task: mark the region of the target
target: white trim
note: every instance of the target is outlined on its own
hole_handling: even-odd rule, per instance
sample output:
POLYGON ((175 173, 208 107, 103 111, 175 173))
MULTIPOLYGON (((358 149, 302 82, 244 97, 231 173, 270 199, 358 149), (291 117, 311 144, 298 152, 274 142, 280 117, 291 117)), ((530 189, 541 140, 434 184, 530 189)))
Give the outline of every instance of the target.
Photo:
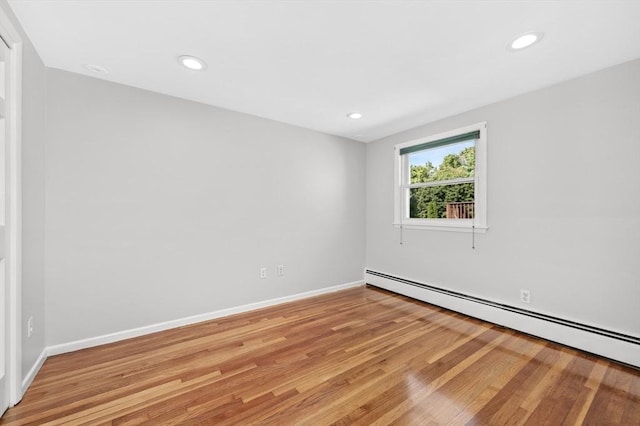
POLYGON ((26 375, 22 381, 22 387, 21 385, 22 393, 24 394, 33 381, 46 360, 48 356, 48 353, 45 347, 42 351, 34 364, 26 375))
POLYGON ((640 345, 556 323, 487 305, 418 287, 370 274, 365 274, 365 281, 375 286, 474 317, 566 345, 583 350, 635 366, 640 368, 640 345))
POLYGON ((97 346, 162 331, 193 324, 218 318, 250 311, 271 306, 324 294, 364 285, 364 281, 356 281, 348 283, 278 298, 268 300, 220 310, 136 328, 85 339, 49 346, 46 349, 48 355, 51 356, 97 346))
MULTIPOLYGON (((418 222, 402 223, 393 223, 393 226, 397 228, 409 229, 426 230, 462 232, 470 233, 473 232, 480 234, 486 233, 489 228, 484 226, 477 226, 479 225, 472 226, 472 220, 465 220, 459 219, 452 223, 452 220, 442 219, 431 219, 430 222, 422 224, 418 222), (442 223, 434 222, 440 220, 449 222, 451 223, 440 222, 442 223)), ((419 219, 414 219, 415 221, 419 221, 419 219)))
POLYGON ((9 107, 11 114, 9 146, 8 183, 9 193, 6 198, 8 202, 7 222, 9 226, 7 230, 9 245, 7 253, 7 257, 9 296, 9 367, 7 372, 9 381, 9 401, 12 406, 18 403, 22 399, 21 374, 21 357, 22 353, 21 336, 21 326, 22 284, 21 279, 22 255, 21 251, 22 245, 21 220, 22 216, 21 195, 21 162, 22 126, 22 40, 18 32, 10 21, 6 13, 0 13, 0 32, 3 38, 10 46, 11 63, 10 76, 11 103, 9 107))
POLYGON ((405 185, 404 188, 407 189, 411 189, 429 187, 443 186, 454 185, 465 183, 475 183, 475 177, 469 177, 467 178, 459 178, 446 180, 425 182, 405 185))
POLYGON ((487 122, 481 122, 452 130, 406 142, 394 145, 394 218, 393 225, 405 229, 443 230, 458 232, 471 232, 473 228, 480 233, 484 232, 488 229, 487 220, 487 122), (404 193, 407 189, 423 187, 446 185, 468 182, 470 180, 465 178, 433 183, 403 184, 403 173, 408 167, 408 157, 400 154, 400 149, 471 132, 479 131, 480 135, 475 144, 476 166, 473 180, 475 184, 475 219, 471 220, 449 219, 424 219, 408 218, 408 203, 404 193))

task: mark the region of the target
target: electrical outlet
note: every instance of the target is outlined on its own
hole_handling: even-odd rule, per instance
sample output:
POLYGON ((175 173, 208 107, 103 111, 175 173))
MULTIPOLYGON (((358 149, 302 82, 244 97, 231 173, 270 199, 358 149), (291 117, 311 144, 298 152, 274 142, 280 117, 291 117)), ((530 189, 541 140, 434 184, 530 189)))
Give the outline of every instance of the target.
POLYGON ((27 337, 30 338, 33 334, 33 316, 31 316, 28 318, 27 327, 27 337))
POLYGON ((520 301, 524 303, 530 304, 531 302, 531 293, 529 290, 521 289, 520 292, 520 301))
POLYGON ((260 270, 260 279, 266 279, 267 277, 267 268, 265 267, 261 267, 260 270))
POLYGON ((280 276, 284 276, 285 272, 285 268, 283 264, 277 266, 277 275, 280 276))

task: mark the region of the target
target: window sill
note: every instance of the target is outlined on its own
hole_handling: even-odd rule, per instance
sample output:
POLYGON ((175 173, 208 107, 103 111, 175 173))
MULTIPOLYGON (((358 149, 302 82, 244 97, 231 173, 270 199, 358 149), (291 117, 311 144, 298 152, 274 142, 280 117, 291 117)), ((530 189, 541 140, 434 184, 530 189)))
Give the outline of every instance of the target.
POLYGON ((393 223, 393 226, 397 228, 424 230, 436 231, 457 232, 469 233, 473 232, 478 233, 486 233, 489 228, 485 225, 473 225, 469 223, 438 223, 404 222, 402 224, 398 223, 393 223))

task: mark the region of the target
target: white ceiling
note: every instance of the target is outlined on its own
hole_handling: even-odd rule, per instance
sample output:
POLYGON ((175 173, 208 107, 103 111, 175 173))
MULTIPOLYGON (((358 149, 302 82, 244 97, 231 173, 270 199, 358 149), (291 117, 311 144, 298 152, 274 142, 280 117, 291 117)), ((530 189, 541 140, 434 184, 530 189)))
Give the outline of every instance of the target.
POLYGON ((513 1, 395 1, 303 0, 276 1, 136 0, 8 0, 46 65, 200 102, 362 141, 370 141, 428 122, 640 57, 640 1, 513 1), (529 31, 544 31, 543 42, 519 52, 507 51, 506 44, 516 35, 529 31), (204 72, 193 72, 179 66, 176 58, 183 53, 203 58, 210 67, 204 72), (93 64, 109 69, 109 75, 94 74, 82 65, 93 64), (359 111, 365 116, 356 122, 345 117, 350 111, 359 111))

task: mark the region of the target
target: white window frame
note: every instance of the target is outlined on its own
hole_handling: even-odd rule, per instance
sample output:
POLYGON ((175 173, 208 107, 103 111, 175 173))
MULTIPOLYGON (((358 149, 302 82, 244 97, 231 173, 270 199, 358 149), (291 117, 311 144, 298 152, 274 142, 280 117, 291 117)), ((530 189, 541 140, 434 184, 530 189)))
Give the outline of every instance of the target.
MULTIPOLYGON (((484 232, 488 229, 487 222, 487 122, 482 122, 449 131, 398 144, 394 146, 394 226, 403 228, 465 232, 484 232), (480 135, 475 144, 475 152, 476 160, 474 176, 474 219, 440 219, 409 218, 409 201, 408 192, 409 188, 417 186, 404 181, 403 176, 409 176, 408 155, 400 155, 401 149, 472 132, 479 131, 480 135)), ((459 183, 469 180, 462 178, 459 183)))

